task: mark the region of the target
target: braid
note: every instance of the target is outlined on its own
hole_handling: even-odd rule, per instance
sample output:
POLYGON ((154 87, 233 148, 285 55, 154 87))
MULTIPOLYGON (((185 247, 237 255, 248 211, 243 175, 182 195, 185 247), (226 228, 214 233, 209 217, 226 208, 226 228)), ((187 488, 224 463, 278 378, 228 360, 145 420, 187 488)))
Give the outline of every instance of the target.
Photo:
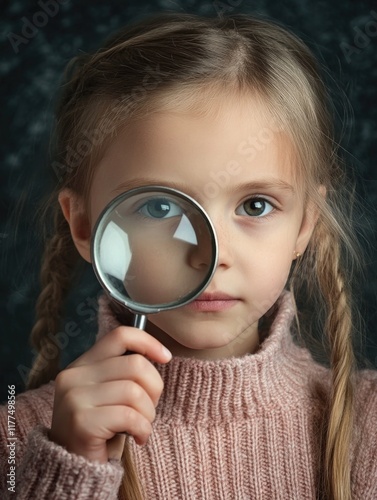
POLYGON ((124 470, 124 474, 118 495, 118 500, 143 500, 145 497, 145 493, 138 476, 136 467, 133 461, 131 450, 130 436, 128 436, 126 440, 121 459, 124 470))
POLYGON ((324 459, 324 485, 329 498, 336 500, 351 500, 351 479, 350 474, 349 451, 352 436, 354 391, 353 378, 355 367, 355 361, 351 336, 352 320, 350 293, 340 266, 340 244, 337 233, 326 228, 323 223, 319 223, 317 228, 317 274, 322 295, 328 311, 325 327, 325 331, 331 348, 330 358, 332 371, 332 383, 328 409, 329 415, 326 436, 326 443, 324 459))
POLYGON ((31 343, 38 353, 28 377, 27 389, 35 388, 55 378, 59 370, 59 349, 52 336, 58 332, 61 316, 62 303, 70 284, 71 275, 78 256, 71 238, 69 227, 59 207, 56 204, 54 217, 55 233, 47 243, 43 257, 40 277, 42 289, 36 304, 36 321, 31 332, 31 343))

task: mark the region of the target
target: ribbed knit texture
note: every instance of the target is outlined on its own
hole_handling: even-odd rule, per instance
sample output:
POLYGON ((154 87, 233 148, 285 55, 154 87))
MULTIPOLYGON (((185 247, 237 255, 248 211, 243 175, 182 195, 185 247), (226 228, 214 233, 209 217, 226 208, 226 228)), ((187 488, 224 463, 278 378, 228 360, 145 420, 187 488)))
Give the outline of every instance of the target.
MULTIPOLYGON (((158 405, 152 433, 146 445, 140 447, 130 438, 133 459, 148 500, 189 499, 319 499, 318 482, 320 467, 320 425, 324 416, 325 398, 330 382, 330 372, 314 361, 308 351, 297 346, 292 340, 290 327, 294 313, 294 305, 291 294, 285 291, 279 300, 279 309, 268 335, 255 354, 215 361, 175 357, 166 365, 154 364, 164 380, 164 389, 158 405)), ((48 440, 46 432, 51 420, 53 383, 19 396, 17 402, 17 415, 19 442, 18 459, 22 462, 17 471, 18 498, 59 499, 116 498, 122 473, 121 465, 116 460, 99 466, 70 453, 48 440)), ((377 500, 377 371, 362 370, 357 383, 355 434, 351 449, 352 485, 354 499, 377 500)), ((107 299, 103 296, 100 300, 98 338, 119 324, 110 309, 107 299)), ((4 498, 7 463, 2 460, 0 498, 4 498)), ((2 447, 6 436, 5 408, 0 415, 2 447)))

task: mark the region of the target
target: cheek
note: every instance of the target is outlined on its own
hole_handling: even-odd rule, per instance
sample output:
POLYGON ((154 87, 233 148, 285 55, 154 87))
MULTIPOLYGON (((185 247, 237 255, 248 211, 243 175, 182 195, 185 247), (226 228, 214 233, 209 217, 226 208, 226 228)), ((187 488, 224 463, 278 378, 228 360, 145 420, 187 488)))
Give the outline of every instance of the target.
POLYGON ((275 302, 280 295, 287 282, 292 263, 292 259, 290 253, 290 248, 282 249, 277 248, 274 250, 270 250, 263 252, 262 249, 255 258, 251 259, 250 256, 244 260, 244 267, 239 270, 242 277, 250 303, 258 311, 257 315, 262 316, 275 302))
POLYGON ((259 269, 249 281, 250 284, 248 292, 248 322, 251 324, 257 321, 269 311, 279 298, 285 287, 289 273, 289 268, 282 269, 279 265, 275 267, 273 262, 269 267, 265 269, 259 269))
POLYGON ((276 254, 266 255, 263 261, 255 265, 254 274, 255 279, 263 289, 274 289, 275 287, 280 288, 285 285, 289 274, 292 263, 292 259, 285 254, 283 255, 278 255, 276 254))

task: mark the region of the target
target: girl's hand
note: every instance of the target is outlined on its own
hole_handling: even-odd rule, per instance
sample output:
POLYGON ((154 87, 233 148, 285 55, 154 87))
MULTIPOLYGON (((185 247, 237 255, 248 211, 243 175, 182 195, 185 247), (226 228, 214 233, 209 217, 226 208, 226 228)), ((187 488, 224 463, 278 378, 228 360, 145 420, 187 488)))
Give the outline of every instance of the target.
POLYGON ((53 441, 63 446, 70 452, 83 456, 92 461, 107 462, 109 458, 121 458, 125 436, 116 434, 126 432, 133 435, 137 444, 145 444, 152 431, 151 423, 155 420, 155 410, 163 389, 163 384, 160 374, 148 359, 161 363, 166 363, 171 359, 171 355, 164 352, 164 347, 159 341, 144 331, 131 327, 121 326, 106 334, 85 353, 57 375, 55 382, 55 394, 51 429, 48 437, 53 441), (122 356, 128 349, 135 354, 122 356))

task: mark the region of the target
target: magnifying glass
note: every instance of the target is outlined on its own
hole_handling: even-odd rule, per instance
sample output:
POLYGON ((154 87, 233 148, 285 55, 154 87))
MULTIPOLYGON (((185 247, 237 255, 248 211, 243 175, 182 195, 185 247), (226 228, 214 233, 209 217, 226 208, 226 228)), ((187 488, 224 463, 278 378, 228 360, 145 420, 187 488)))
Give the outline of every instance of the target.
POLYGON ((211 221, 202 207, 193 198, 173 188, 152 185, 135 188, 121 194, 108 204, 99 217, 95 227, 91 248, 93 268, 100 283, 109 296, 135 314, 134 326, 141 329, 145 327, 147 315, 183 306, 194 300, 208 285, 216 269, 218 257, 218 245, 215 231, 211 221))

